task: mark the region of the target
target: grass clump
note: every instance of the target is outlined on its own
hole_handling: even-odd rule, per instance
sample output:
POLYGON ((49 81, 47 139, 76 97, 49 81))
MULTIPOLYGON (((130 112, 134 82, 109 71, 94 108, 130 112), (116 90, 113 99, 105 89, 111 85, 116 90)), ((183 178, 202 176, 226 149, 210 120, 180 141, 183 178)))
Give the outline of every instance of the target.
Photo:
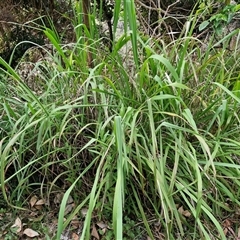
POLYGON ((164 239, 227 239, 232 232, 226 231, 225 220, 229 221, 234 232, 237 227, 234 221, 239 204, 239 171, 240 167, 239 110, 239 48, 235 47, 230 53, 228 49, 228 39, 239 32, 235 31, 225 38, 221 49, 216 49, 212 41, 205 49, 201 40, 194 38, 191 28, 169 44, 137 34, 132 3, 127 3, 125 8, 130 24, 131 37, 127 32, 116 43, 112 53, 107 53, 100 41, 95 41, 94 32, 89 32, 82 23, 78 14, 75 20, 76 42, 72 44, 63 44, 55 31, 46 28, 44 32, 52 45, 53 51, 42 48, 46 57, 35 63, 34 70, 38 74, 32 81, 41 80, 40 90, 32 89, 18 71, 18 66, 14 69, 1 59, 1 64, 7 69, 1 71, 0 105, 1 111, 0 129, 1 193, 6 203, 17 211, 26 210, 29 197, 36 193, 48 202, 44 208, 51 209, 57 192, 64 193, 57 210, 58 218, 57 228, 52 237, 59 239, 64 231, 75 218, 82 222, 81 239, 90 239, 96 224, 102 221, 110 227, 106 232, 98 230, 107 239, 139 239, 145 235, 155 240, 157 234, 164 239), (120 51, 130 40, 132 44, 132 58, 125 60, 120 51), (93 53, 94 68, 88 68, 88 51, 93 53), (69 197, 73 197, 74 207, 66 214, 69 197), (80 35, 84 31, 88 38, 88 42, 80 35), (81 214, 84 208, 86 214, 81 214))

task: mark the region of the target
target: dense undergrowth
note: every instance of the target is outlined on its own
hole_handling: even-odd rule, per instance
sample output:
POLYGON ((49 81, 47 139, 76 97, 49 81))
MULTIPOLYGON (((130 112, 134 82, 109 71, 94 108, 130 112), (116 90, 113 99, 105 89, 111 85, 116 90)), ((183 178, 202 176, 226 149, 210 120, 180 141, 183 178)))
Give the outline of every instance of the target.
POLYGON ((130 10, 128 15, 132 36, 127 32, 117 40, 112 53, 107 52, 100 40, 96 41, 95 32, 88 32, 82 23, 81 15, 77 15, 73 23, 75 27, 76 43, 62 44, 61 39, 55 31, 45 28, 45 34, 52 45, 52 50, 42 47, 45 56, 34 64, 35 76, 29 75, 34 82, 38 84, 38 89, 32 89, 18 71, 20 64, 14 69, 1 59, 0 61, 6 70, 1 70, 0 103, 0 125, 1 193, 6 210, 9 205, 17 214, 27 208, 27 200, 35 193, 50 203, 46 208, 51 209, 52 196, 57 192, 65 192, 59 211, 57 233, 48 236, 58 239, 63 231, 76 217, 84 221, 80 239, 90 239, 92 224, 100 220, 108 224, 110 228, 103 239, 140 239, 147 236, 151 239, 231 239, 232 232, 226 231, 225 220, 231 221, 231 228, 236 235, 238 231, 240 196, 240 136, 239 132, 240 79, 239 48, 237 44, 229 50, 229 43, 232 36, 239 36, 239 30, 234 31, 216 43, 213 35, 206 44, 192 35, 196 18, 191 18, 179 38, 169 43, 140 34, 136 31, 130 10), (70 213, 64 214, 69 195, 73 197, 75 205, 70 213), (88 51, 93 52, 94 68, 88 68, 88 51), (120 51, 132 41, 132 47, 127 57, 120 51), (87 211, 86 216, 81 216, 80 211, 86 207, 87 211), (87 44, 82 34, 83 30, 88 38, 87 44))

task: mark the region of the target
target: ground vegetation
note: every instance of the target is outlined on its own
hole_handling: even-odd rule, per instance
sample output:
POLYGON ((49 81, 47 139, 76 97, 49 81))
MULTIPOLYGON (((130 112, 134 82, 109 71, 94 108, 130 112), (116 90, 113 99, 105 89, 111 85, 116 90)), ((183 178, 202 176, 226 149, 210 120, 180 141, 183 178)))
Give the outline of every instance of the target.
POLYGON ((1 11, 8 15, 0 14, 1 33, 0 38, 0 180, 0 239, 179 239, 239 239, 240 197, 240 118, 240 62, 239 3, 226 1, 201 1, 171 2, 158 5, 159 1, 129 1, 114 1, 111 22, 101 2, 91 2, 88 15, 88 26, 81 1, 33 1, 15 1, 6 6, 1 2, 1 11), (111 38, 109 22, 113 33, 111 38))

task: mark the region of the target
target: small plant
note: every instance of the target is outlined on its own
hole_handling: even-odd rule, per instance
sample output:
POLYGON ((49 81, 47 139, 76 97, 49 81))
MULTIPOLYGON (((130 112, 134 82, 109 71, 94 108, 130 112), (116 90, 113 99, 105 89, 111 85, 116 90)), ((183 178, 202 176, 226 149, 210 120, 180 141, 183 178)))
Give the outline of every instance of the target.
POLYGON ((214 14, 210 19, 202 22, 199 26, 199 30, 201 31, 205 29, 211 23, 213 28, 217 35, 221 35, 223 31, 224 27, 225 27, 230 23, 233 18, 233 17, 240 9, 240 4, 236 5, 227 4, 219 13, 214 14))

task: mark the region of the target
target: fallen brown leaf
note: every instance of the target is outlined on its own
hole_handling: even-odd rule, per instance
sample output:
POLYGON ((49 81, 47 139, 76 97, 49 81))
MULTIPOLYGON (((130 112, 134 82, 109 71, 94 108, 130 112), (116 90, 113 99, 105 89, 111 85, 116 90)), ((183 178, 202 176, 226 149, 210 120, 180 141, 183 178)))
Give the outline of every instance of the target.
POLYGON ((228 228, 224 228, 224 230, 223 231, 225 236, 226 236, 228 232, 228 228))
POLYGON ((74 201, 71 195, 69 195, 67 202, 67 204, 72 204, 74 201))
POLYGON ((33 207, 36 203, 38 199, 36 195, 35 195, 31 197, 30 202, 29 202, 31 207, 33 207))
POLYGON ((35 231, 29 228, 28 228, 24 230, 23 234, 24 234, 29 237, 31 238, 39 236, 39 234, 35 231))
POLYGON ((71 212, 74 207, 74 203, 66 205, 65 211, 64 212, 64 216, 65 216, 71 212))
POLYGON ((231 227, 232 226, 232 222, 230 220, 226 219, 225 219, 223 223, 223 227, 226 228, 231 227))
POLYGON ((16 232, 18 233, 21 232, 22 228, 22 223, 20 218, 18 217, 17 217, 14 224, 10 227, 12 228, 16 228, 16 232))
POLYGON ((72 236, 72 240, 79 240, 79 236, 75 233, 73 233, 72 236))
POLYGON ((92 229, 91 236, 95 237, 97 240, 99 240, 100 239, 97 229, 96 230, 95 224, 93 224, 92 229))
POLYGON ((45 200, 43 199, 38 200, 35 204, 35 205, 39 206, 40 205, 44 205, 45 204, 45 200))
POLYGON ((36 205, 33 207, 37 210, 41 210, 43 206, 41 205, 36 205))
POLYGON ((75 229, 79 228, 80 224, 80 222, 76 216, 74 216, 72 221, 71 222, 71 226, 75 229))
POLYGON ((97 225, 97 226, 102 229, 106 228, 110 228, 109 227, 106 223, 102 222, 99 222, 95 224, 97 225))
POLYGON ((54 202, 56 205, 60 204, 64 195, 64 193, 58 193, 55 195, 54 202))
POLYGON ((184 210, 183 206, 181 206, 178 210, 178 212, 182 215, 186 217, 190 217, 191 215, 191 214, 188 210, 184 210))
POLYGON ((110 230, 110 228, 106 223, 102 222, 99 222, 95 224, 101 229, 101 230, 104 235, 109 228, 110 230))
POLYGON ((82 207, 81 212, 82 217, 85 217, 88 211, 88 208, 83 208, 82 207))
POLYGON ((33 212, 33 211, 28 215, 31 217, 35 217, 39 214, 37 212, 33 212))

